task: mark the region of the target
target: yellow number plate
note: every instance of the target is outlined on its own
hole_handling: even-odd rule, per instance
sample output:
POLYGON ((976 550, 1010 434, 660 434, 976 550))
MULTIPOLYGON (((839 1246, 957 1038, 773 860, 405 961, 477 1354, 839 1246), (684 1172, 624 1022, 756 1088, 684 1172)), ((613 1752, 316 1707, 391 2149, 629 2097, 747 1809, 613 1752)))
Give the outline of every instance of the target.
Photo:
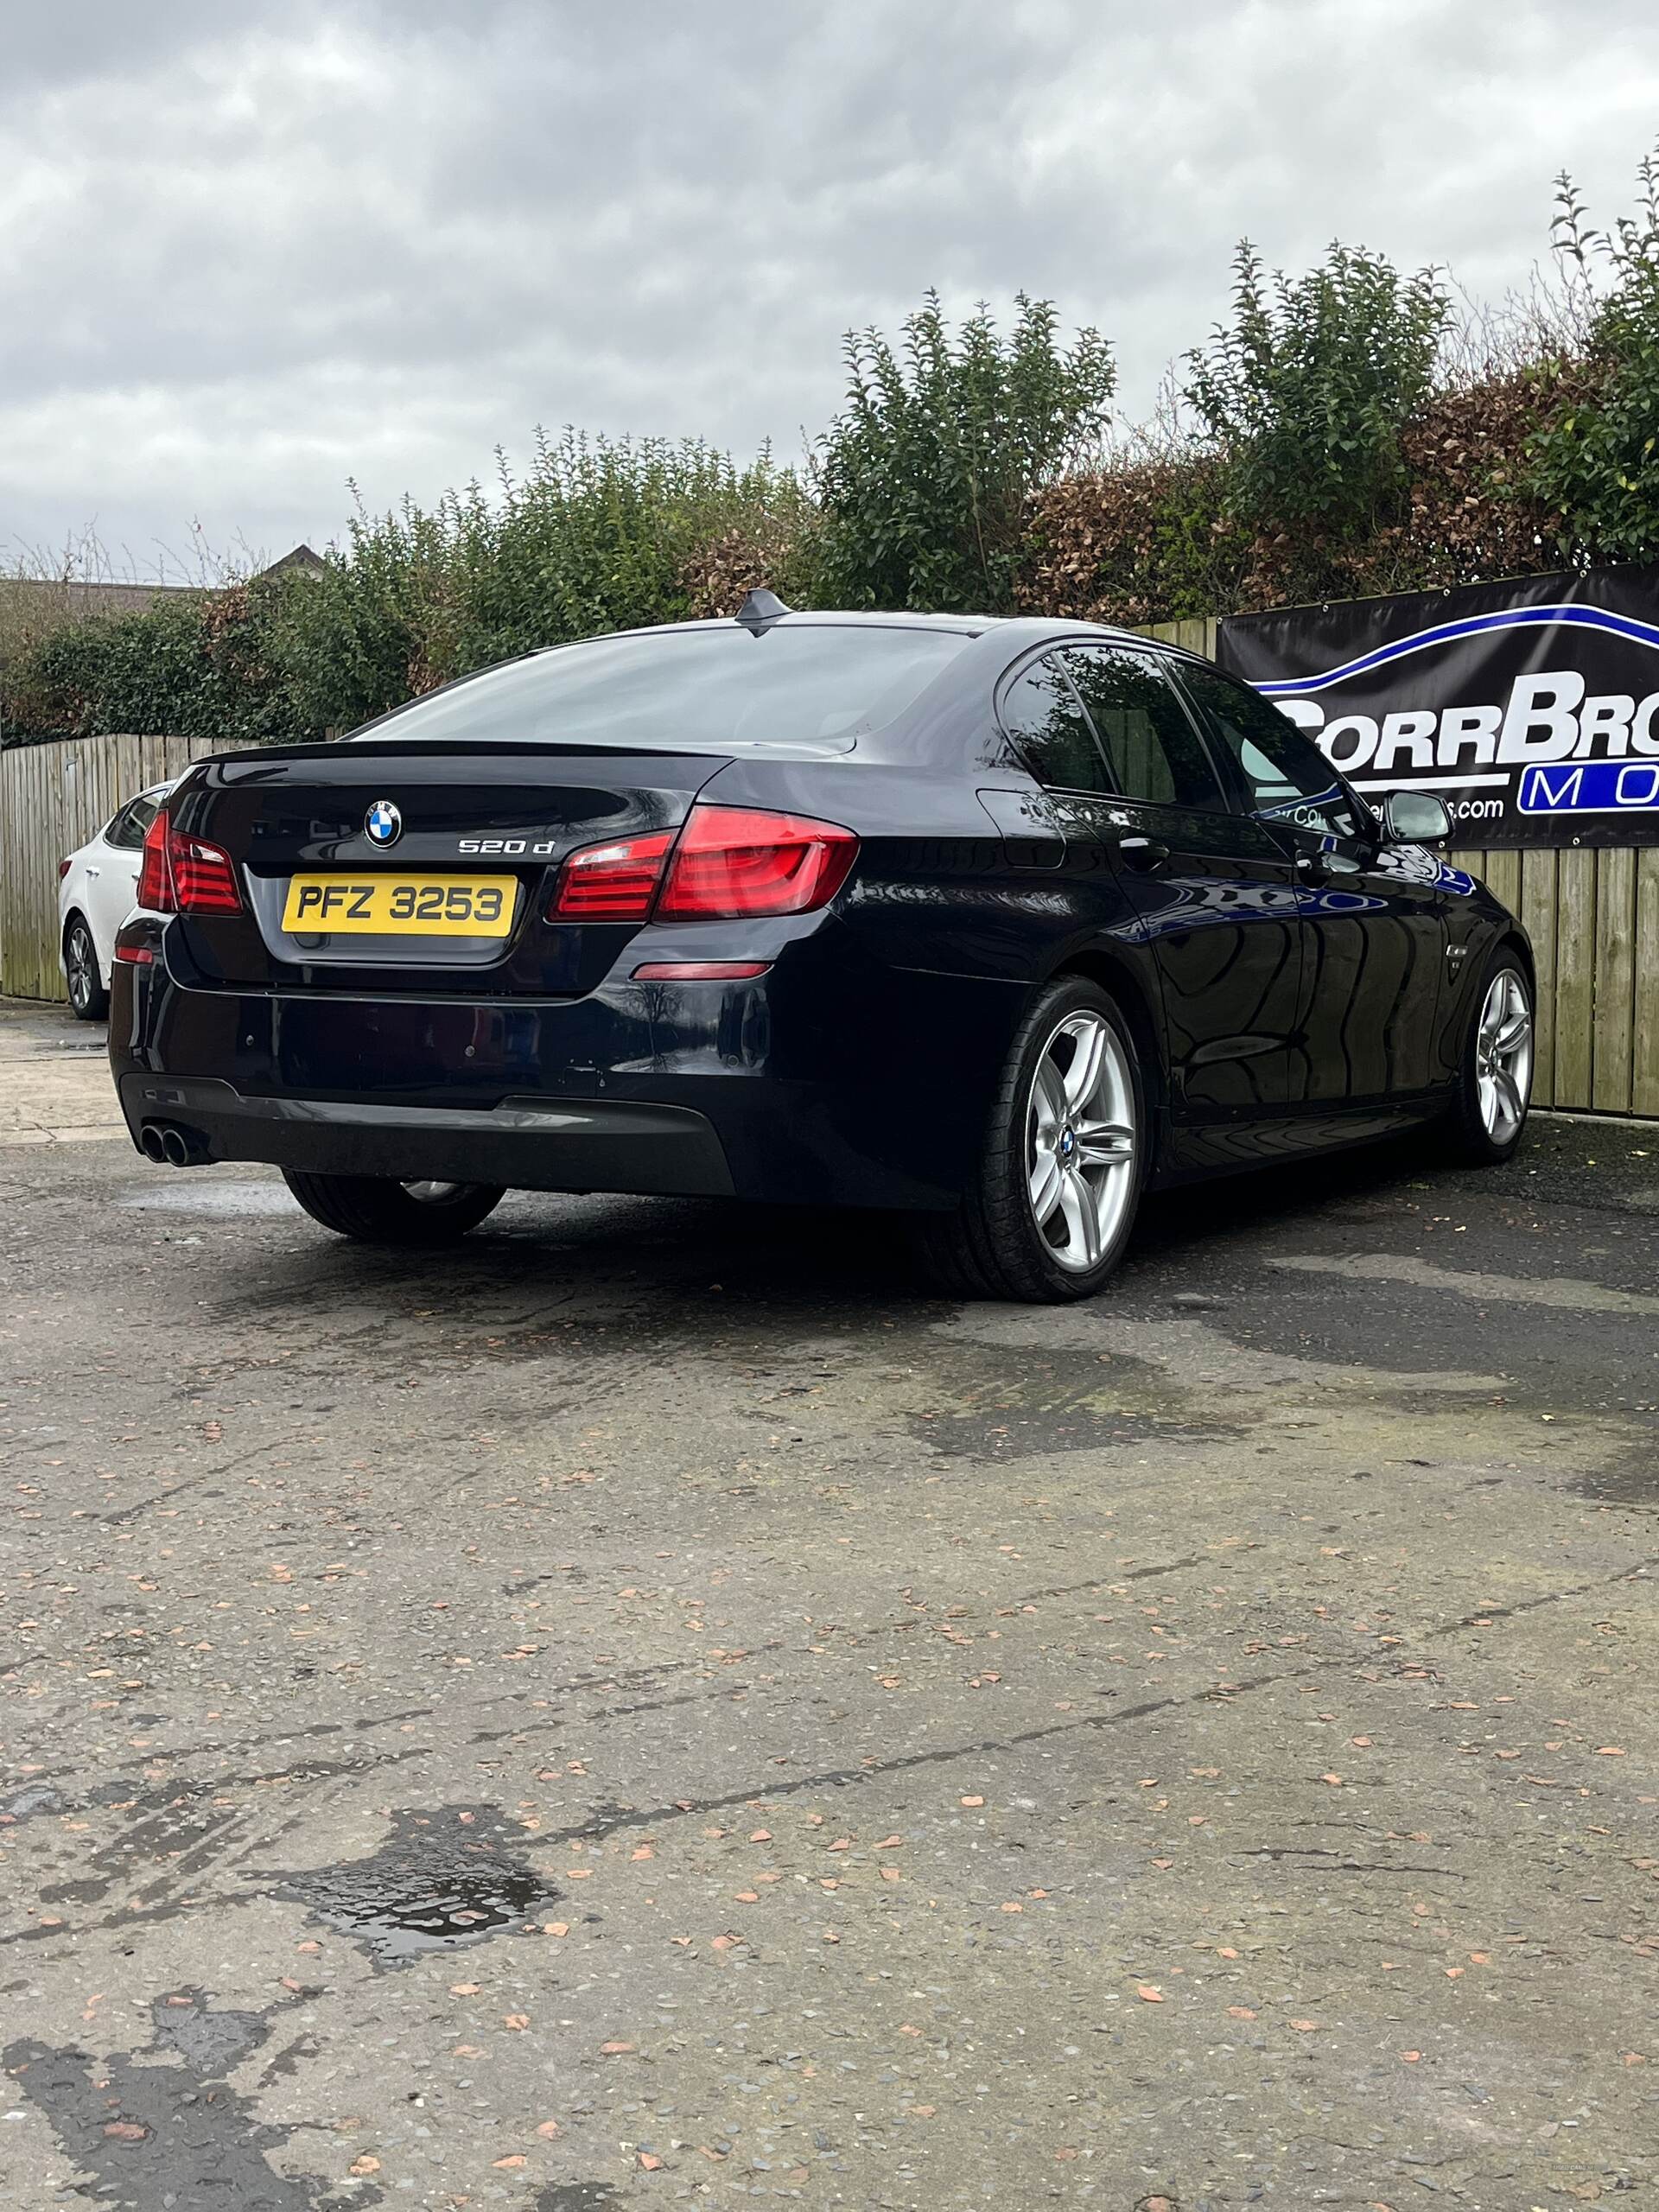
POLYGON ((296 935, 380 935, 506 937, 512 926, 518 880, 511 875, 442 877, 366 874, 358 877, 344 874, 299 874, 290 880, 283 916, 283 930, 296 935))

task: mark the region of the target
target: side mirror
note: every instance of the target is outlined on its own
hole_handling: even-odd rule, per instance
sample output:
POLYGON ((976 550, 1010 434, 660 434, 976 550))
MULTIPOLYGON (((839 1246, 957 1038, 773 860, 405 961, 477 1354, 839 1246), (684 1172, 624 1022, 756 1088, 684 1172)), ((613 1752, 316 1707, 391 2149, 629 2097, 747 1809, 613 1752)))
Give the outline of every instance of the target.
POLYGON ((1389 794, 1382 814, 1386 843, 1440 846, 1449 841, 1453 829, 1449 811, 1444 801, 1434 794, 1407 790, 1389 794))

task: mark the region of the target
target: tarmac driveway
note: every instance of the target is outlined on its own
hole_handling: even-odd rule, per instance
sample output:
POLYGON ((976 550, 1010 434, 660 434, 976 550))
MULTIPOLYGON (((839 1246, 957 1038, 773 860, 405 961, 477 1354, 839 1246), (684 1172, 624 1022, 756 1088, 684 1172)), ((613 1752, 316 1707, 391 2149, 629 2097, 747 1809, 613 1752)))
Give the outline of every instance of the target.
POLYGON ((516 1198, 455 1255, 416 1261, 332 1242, 264 1171, 152 1169, 114 1135, 100 1064, 57 1014, 0 1012, 0 1446, 8 1495, 0 1857, 0 2203, 276 2211, 381 2204, 563 2212, 785 2197, 811 2206, 1414 2207, 1429 2197, 1499 2212, 1659 2195, 1659 1829, 1655 1602, 1659 1531, 1659 1130, 1554 1122, 1501 1174, 1450 1176, 1399 1150, 1158 1203, 1115 1293, 1069 1313, 931 1303, 908 1287, 889 1224, 647 1202, 516 1198))

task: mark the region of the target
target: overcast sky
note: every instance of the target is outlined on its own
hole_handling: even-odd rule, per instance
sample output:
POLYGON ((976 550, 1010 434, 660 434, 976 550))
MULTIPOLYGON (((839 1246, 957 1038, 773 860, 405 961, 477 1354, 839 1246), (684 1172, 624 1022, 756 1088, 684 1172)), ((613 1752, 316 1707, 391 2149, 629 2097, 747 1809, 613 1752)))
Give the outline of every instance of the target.
POLYGON ((1413 264, 1435 260, 1486 296, 1525 283, 1546 242, 1554 172, 1569 167, 1604 219, 1630 206, 1634 165, 1659 130, 1659 41, 1645 0, 840 0, 706 5, 678 0, 336 0, 0 3, 0 557, 57 543, 93 522, 122 569, 149 575, 201 525, 210 543, 276 553, 340 533, 353 477, 375 506, 487 473, 496 444, 524 455, 535 423, 711 438, 795 458, 840 397, 839 335, 849 323, 893 325, 931 283, 954 308, 1031 289, 1114 340, 1125 408, 1144 410, 1166 364, 1225 309, 1231 246, 1247 231, 1274 265, 1301 268, 1335 235, 1413 264))

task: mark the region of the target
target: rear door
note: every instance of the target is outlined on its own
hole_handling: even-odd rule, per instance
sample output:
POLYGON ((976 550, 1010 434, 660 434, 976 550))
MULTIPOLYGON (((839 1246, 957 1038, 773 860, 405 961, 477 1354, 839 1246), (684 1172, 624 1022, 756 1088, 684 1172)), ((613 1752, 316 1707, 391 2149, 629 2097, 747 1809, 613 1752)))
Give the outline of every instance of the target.
POLYGON ((1329 1104, 1388 1111, 1421 1096, 1433 1083, 1432 1052, 1445 966, 1446 923, 1433 855, 1409 848, 1382 849, 1374 821, 1313 744, 1277 708, 1241 683, 1199 663, 1181 663, 1177 672, 1240 786, 1243 803, 1292 859, 1300 885, 1300 904, 1309 937, 1301 1027, 1306 1041, 1292 1068, 1292 1106, 1329 1104))
POLYGON ((1078 912, 1090 912, 1092 881, 1103 926, 1118 927, 1127 902, 1139 941, 1149 950, 1159 977, 1179 1153, 1191 1161, 1230 1157, 1272 1141, 1264 1132, 1284 1111, 1300 990, 1300 927, 1292 867, 1272 836, 1229 808, 1219 777, 1193 720, 1150 654, 1080 642, 1028 661, 1002 693, 1001 718, 1047 791, 1047 806, 1065 842, 1062 877, 1078 912))
POLYGON ((1155 957, 1162 987, 1175 1116, 1187 1126, 1176 1142, 1196 1162, 1267 1147, 1288 1099, 1302 989, 1303 944, 1294 868, 1273 834, 1232 809, 1216 764, 1192 717, 1154 652, 1102 642, 1066 646, 1059 656, 1087 711, 1116 793, 1109 815, 1120 875, 1155 957))

